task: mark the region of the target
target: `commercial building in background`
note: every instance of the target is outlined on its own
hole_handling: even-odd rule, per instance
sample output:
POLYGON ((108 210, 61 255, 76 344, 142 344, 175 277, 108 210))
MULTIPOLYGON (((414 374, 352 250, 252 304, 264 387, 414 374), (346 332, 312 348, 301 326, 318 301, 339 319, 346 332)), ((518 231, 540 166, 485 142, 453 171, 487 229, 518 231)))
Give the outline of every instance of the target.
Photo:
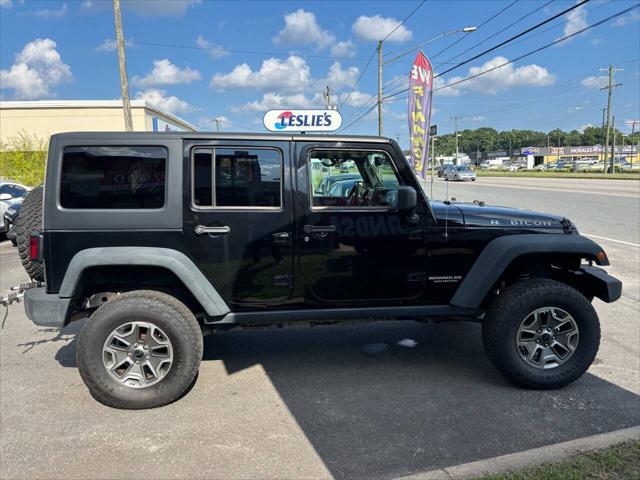
MULTIPOLYGON (((0 101, 0 142, 6 143, 23 132, 33 137, 47 141, 51 134, 76 131, 125 131, 122 101, 118 100, 55 100, 53 101, 0 101)), ((195 127, 186 121, 143 100, 132 100, 131 105, 134 131, 156 132, 173 131, 196 131, 195 127)))
MULTIPOLYGON (((605 158, 605 149, 602 145, 595 145, 593 146, 577 146, 555 147, 528 147, 521 149, 520 156, 525 158, 530 169, 544 163, 563 162, 567 163, 580 162, 603 162, 605 158)), ((615 150, 615 160, 630 163, 636 163, 640 162, 638 145, 616 145, 615 150)), ((608 161, 611 155, 610 147, 606 155, 608 161)))

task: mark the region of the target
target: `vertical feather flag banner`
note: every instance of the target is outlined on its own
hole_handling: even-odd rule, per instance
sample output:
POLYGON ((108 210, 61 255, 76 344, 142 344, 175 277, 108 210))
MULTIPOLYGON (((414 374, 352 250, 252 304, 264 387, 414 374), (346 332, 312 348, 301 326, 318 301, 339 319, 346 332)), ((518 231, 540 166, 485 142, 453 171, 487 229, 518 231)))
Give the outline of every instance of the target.
POLYGON ((411 164, 417 176, 425 179, 426 173, 426 161, 428 157, 430 124, 432 96, 432 89, 433 73, 431 64, 424 54, 420 51, 415 60, 409 76, 409 87, 408 116, 410 140, 410 152, 411 164))

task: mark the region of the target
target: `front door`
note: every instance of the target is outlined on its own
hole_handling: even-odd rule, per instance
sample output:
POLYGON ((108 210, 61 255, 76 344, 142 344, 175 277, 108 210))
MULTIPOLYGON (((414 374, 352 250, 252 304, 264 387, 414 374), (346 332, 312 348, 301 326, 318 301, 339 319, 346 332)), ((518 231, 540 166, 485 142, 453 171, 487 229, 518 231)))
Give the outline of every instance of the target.
POLYGON ((259 142, 210 141, 205 144, 198 142, 185 145, 186 169, 185 181, 188 198, 184 198, 185 212, 184 238, 187 251, 228 304, 238 307, 251 307, 284 304, 292 292, 292 223, 289 142, 271 142, 269 148, 262 147, 259 142))
MULTIPOLYGON (((373 145, 367 148, 337 144, 325 145, 306 144, 299 149, 297 184, 300 215, 297 227, 300 271, 311 297, 323 304, 365 303, 369 305, 395 303, 399 300, 418 299, 423 291, 425 282, 424 267, 425 254, 424 215, 415 224, 408 217, 411 212, 400 212, 395 207, 399 185, 407 185, 407 171, 403 172, 391 160, 395 153, 389 144, 373 145)), ((426 206, 419 204, 418 211, 426 206)))

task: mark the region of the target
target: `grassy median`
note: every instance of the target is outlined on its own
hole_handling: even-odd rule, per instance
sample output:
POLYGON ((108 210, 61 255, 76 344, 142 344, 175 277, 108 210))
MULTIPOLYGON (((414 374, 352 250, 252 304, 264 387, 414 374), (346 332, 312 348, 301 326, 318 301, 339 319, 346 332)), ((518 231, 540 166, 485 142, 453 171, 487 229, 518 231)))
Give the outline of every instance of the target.
POLYGON ((556 178, 568 178, 591 179, 613 179, 636 180, 640 180, 640 173, 620 173, 608 174, 592 172, 592 173, 587 172, 583 173, 577 172, 570 172, 522 171, 514 172, 506 171, 480 171, 475 171, 479 177, 518 177, 522 178, 529 177, 556 178))
POLYGON ((514 472, 480 477, 476 480, 624 480, 640 480, 640 441, 631 441, 600 450, 583 452, 566 460, 555 463, 545 464, 514 472))

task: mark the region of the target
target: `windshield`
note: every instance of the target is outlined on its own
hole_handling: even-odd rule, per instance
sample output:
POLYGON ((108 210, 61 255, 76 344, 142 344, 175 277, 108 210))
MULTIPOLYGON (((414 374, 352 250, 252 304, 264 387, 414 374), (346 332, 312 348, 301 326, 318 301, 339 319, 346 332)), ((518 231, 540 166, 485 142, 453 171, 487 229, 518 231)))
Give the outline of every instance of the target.
POLYGON ((457 166, 456 169, 458 171, 464 172, 469 171, 471 171, 469 167, 465 165, 460 165, 462 166, 457 166))

